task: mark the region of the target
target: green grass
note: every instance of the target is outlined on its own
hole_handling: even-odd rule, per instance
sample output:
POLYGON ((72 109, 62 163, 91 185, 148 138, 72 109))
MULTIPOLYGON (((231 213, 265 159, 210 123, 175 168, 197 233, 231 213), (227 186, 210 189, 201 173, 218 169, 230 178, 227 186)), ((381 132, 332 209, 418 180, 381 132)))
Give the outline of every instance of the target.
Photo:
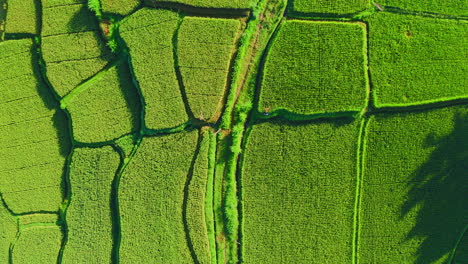
POLYGON ((197 144, 198 137, 196 131, 172 134, 163 136, 144 138, 138 150, 122 175, 119 191, 120 214, 122 233, 120 252, 120 263, 193 263, 188 244, 183 215, 185 185, 197 144))
POLYGON ((21 33, 38 34, 38 28, 36 18, 37 18, 36 11, 37 13, 36 7, 35 0, 8 0, 8 9, 7 13, 5 29, 5 33, 21 33))
POLYGON ((62 112, 57 111, 58 106, 49 90, 40 80, 37 65, 37 59, 32 48, 32 40, 28 39, 12 40, 0 43, 0 75, 2 79, 2 97, 0 111, 0 173, 1 182, 0 187, 0 192, 8 205, 15 213, 22 213, 32 211, 57 211, 62 200, 61 184, 65 157, 68 153, 69 143, 66 119, 62 112))
POLYGON ((35 226, 26 228, 20 230, 19 236, 12 248, 12 263, 32 263, 43 264, 56 263, 61 245, 62 239, 62 233, 59 226, 35 226))
POLYGON ((113 180, 120 163, 120 156, 112 147, 107 146, 100 148, 79 148, 74 150, 70 166, 70 174, 69 176, 72 196, 69 206, 66 211, 66 219, 68 231, 68 238, 63 255, 63 263, 110 263, 113 243, 111 211, 110 207, 111 189, 113 180))
POLYGON ((140 4, 140 0, 100 0, 101 4, 102 10, 105 13, 109 13, 123 15, 127 15, 137 8, 140 4))
POLYGON ((219 8, 242 9, 248 9, 253 7, 258 0, 213 0, 209 1, 203 0, 144 0, 145 3, 152 4, 156 4, 156 5, 160 2, 168 2, 182 4, 187 5, 204 8, 219 8))
POLYGON ((460 16, 468 17, 468 1, 464 0, 449 1, 443 0, 420 1, 404 0, 381 0, 377 3, 384 6, 394 7, 402 9, 406 11, 427 12, 447 15, 460 16))
POLYGON ((220 117, 223 106, 224 97, 228 83, 227 82, 230 66, 231 58, 233 54, 238 33, 241 24, 239 20, 231 19, 223 19, 192 17, 185 17, 178 32, 177 51, 178 63, 187 97, 191 110, 197 118, 207 120, 215 121, 220 117))
POLYGON ((241 184, 242 223, 241 238, 243 263, 348 263, 352 255, 353 223, 353 211, 355 199, 357 150, 360 125, 358 121, 337 120, 333 121, 319 121, 305 125, 277 123, 265 123, 254 126, 249 134, 242 165, 241 184))
POLYGON ((467 173, 468 141, 466 136, 468 132, 468 108, 464 106, 395 115, 378 115, 371 118, 368 127, 363 181, 359 262, 365 263, 446 263, 448 258, 468 220, 468 212, 466 190, 468 183, 467 173))
MULTIPOLYGON (((195 253, 197 257, 198 263, 211 263, 211 252, 210 243, 215 241, 209 241, 208 225, 212 223, 206 221, 207 216, 205 208, 206 204, 205 199, 207 192, 207 184, 209 172, 209 159, 210 137, 215 136, 207 129, 200 132, 201 141, 199 146, 199 150, 194 165, 193 170, 191 175, 189 175, 190 179, 187 189, 187 198, 186 217, 188 233, 195 253)), ((213 233, 209 235, 215 235, 213 233)))
POLYGON ((17 231, 17 221, 15 217, 4 207, 3 203, 0 202, 0 224, 1 222, 0 229, 0 261, 3 263, 8 263, 9 258, 10 243, 14 242, 17 231))
POLYGON ((365 33, 365 27, 359 23, 320 22, 289 20, 282 24, 267 55, 264 67, 261 86, 258 111, 273 116, 284 111, 295 114, 302 115, 323 114, 339 112, 359 112, 363 110, 366 104, 368 81, 366 76, 365 33))
POLYGON ((186 122, 188 119, 175 70, 174 64, 173 47, 173 36, 178 26, 179 17, 177 13, 167 10, 150 9, 144 8, 134 13, 121 23, 120 30, 120 34, 128 48, 131 58, 132 68, 138 82, 140 89, 145 101, 145 119, 146 127, 152 129, 160 129, 176 127, 186 122))
POLYGON ((215 195, 214 186, 216 163, 216 152, 217 136, 210 132, 208 134, 209 138, 208 163, 208 173, 207 180, 205 198, 205 214, 207 230, 210 248, 211 259, 210 263, 215 264, 217 263, 217 257, 215 223, 214 199, 215 195))
POLYGON ((124 135, 138 131, 140 124, 140 108, 138 95, 136 89, 133 85, 129 70, 125 62, 118 62, 116 65, 107 70, 101 78, 87 83, 83 90, 75 90, 62 100, 70 114, 72 125, 74 139, 79 142, 87 143, 104 142, 116 139, 124 135), (81 91, 77 94, 73 93, 75 91, 81 91))
POLYGON ((369 30, 369 56, 370 69, 376 106, 400 106, 421 104, 430 102, 454 99, 468 96, 465 74, 468 69, 466 61, 466 32, 468 28, 468 21, 437 19, 407 15, 402 15, 387 13, 378 13, 368 18, 369 30))
POLYGON ((349 15, 361 12, 370 7, 370 0, 291 0, 292 4, 292 9, 294 12, 307 13, 313 13, 317 14, 321 13, 326 14, 349 15))

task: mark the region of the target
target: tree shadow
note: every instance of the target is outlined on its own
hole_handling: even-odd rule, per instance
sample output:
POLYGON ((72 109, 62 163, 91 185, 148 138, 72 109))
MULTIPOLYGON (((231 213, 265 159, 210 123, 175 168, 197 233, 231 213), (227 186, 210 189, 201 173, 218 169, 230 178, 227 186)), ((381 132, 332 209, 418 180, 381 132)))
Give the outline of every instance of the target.
POLYGON ((79 32, 96 30, 100 27, 99 26, 97 19, 94 17, 92 13, 88 8, 86 4, 84 4, 80 9, 80 10, 73 15, 69 21, 68 20, 67 26, 71 33, 72 32, 79 32))
POLYGON ((121 60, 117 62, 116 67, 118 74, 119 82, 119 86, 122 92, 123 96, 128 108, 132 114, 131 120, 132 124, 132 129, 129 133, 139 132, 142 128, 143 124, 142 118, 143 120, 141 101, 138 91, 133 82, 132 79, 129 66, 127 60, 121 60))
POLYGON ((462 235, 465 227, 468 223, 468 113, 458 114, 454 117, 454 129, 449 135, 439 138, 432 134, 426 138, 426 147, 436 147, 426 163, 414 172, 408 187, 407 199, 401 209, 401 217, 407 216, 413 209, 417 209, 416 224, 407 235, 407 239, 421 239, 421 243, 418 249, 416 263, 433 263, 451 255, 462 235))

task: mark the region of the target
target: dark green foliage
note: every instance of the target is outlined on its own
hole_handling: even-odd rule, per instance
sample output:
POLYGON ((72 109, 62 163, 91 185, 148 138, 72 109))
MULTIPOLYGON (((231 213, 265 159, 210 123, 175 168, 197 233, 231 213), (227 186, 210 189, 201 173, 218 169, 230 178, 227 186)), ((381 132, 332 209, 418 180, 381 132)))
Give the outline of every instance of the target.
POLYGON ((118 138, 122 136, 139 130, 139 126, 140 108, 138 95, 136 90, 129 75, 129 70, 125 62, 118 62, 117 64, 104 72, 98 77, 77 88, 62 100, 70 114, 72 125, 74 139, 79 142, 89 143, 110 141, 118 138))
POLYGON ((58 106, 49 90, 40 80, 37 65, 37 59, 32 49, 32 40, 28 39, 11 40, 0 43, 0 73, 2 92, 0 112, 0 171, 0 192, 11 210, 17 213, 42 210, 55 211, 59 208, 62 198, 61 184, 65 157, 68 153, 69 142, 67 126, 67 122, 62 112, 57 111, 58 106))
POLYGON ((224 95, 228 84, 227 80, 229 72, 230 63, 234 50, 234 46, 240 25, 240 21, 232 19, 220 19, 193 17, 185 17, 178 32, 177 52, 178 58, 178 66, 181 72, 184 87, 191 110, 195 116, 200 119, 215 121, 220 115, 223 107, 224 95))
POLYGON ((316 13, 314 14, 323 13, 327 13, 341 15, 349 15, 361 12, 370 7, 370 0, 292 0, 293 11, 303 13, 316 13))
POLYGON ((262 79, 259 102, 259 112, 274 113, 283 110, 297 114, 305 115, 331 113, 348 111, 359 112, 363 110, 366 104, 368 85, 366 69, 365 40, 365 27, 360 23, 324 22, 317 22, 293 20, 288 20, 282 24, 267 56, 262 79))
POLYGON ((151 129, 160 129, 176 127, 186 122, 188 118, 183 101, 175 70, 173 51, 173 37, 178 26, 179 17, 177 13, 167 10, 152 9, 144 8, 133 14, 123 21, 120 27, 120 34, 128 47, 134 72, 145 101, 145 110, 146 114, 145 119, 146 126, 151 129))
POLYGON ((462 21, 438 19, 408 15, 403 15, 387 13, 378 13, 368 18, 369 30, 369 62, 375 97, 375 106, 397 106, 412 105, 447 100, 464 97, 468 97, 468 88, 465 75, 468 69, 468 63, 466 63, 466 33, 468 29, 468 21, 462 21))
POLYGON ((272 123, 264 123, 253 127, 247 142, 242 169, 241 183, 242 197, 242 223, 241 238, 243 263, 349 263, 352 255, 353 223, 353 210, 355 201, 357 146, 359 131, 359 121, 350 122, 346 120, 316 122, 306 125, 292 125, 272 123))
POLYGON ((371 118, 368 127, 363 182, 359 255, 359 263, 371 263, 377 260, 381 263, 446 263, 468 221, 468 180, 467 176, 468 166, 468 107, 460 106, 427 111, 393 115, 379 115, 371 118))
POLYGON ((112 237, 112 223, 110 205, 112 183, 120 162, 120 158, 117 152, 110 146, 92 149, 82 148, 74 150, 70 166, 70 181, 72 197, 69 206, 66 211, 66 218, 68 230, 68 240, 63 255, 63 263, 110 263, 111 254, 113 242, 112 237))
POLYGON ((5 31, 7 33, 23 33, 38 34, 37 16, 36 3, 35 5, 36 0, 8 0, 8 7, 6 20, 5 31))
POLYGON ((21 229, 18 238, 12 247, 12 263, 24 263, 45 264, 56 263, 62 243, 62 234, 60 226, 50 225, 41 226, 41 224, 21 229))
POLYGON ((120 263, 194 263, 191 254, 188 244, 183 215, 184 195, 185 186, 193 157, 196 149, 198 137, 196 131, 184 132, 162 136, 144 138, 138 150, 122 175, 119 191, 121 230, 120 263))

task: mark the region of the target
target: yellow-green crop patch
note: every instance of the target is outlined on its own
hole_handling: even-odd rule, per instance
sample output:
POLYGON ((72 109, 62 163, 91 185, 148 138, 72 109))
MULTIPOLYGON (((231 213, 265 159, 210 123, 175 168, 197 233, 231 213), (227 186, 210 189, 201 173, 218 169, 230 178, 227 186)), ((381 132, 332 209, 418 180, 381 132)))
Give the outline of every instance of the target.
POLYGON ((194 263, 187 239, 185 220, 183 216, 186 182, 197 145, 198 137, 196 131, 192 131, 143 139, 136 154, 122 175, 119 190, 121 232, 120 263, 194 263))
POLYGON ((464 106, 393 115, 378 115, 371 118, 368 124, 362 194, 362 206, 360 219, 359 259, 360 263, 447 263, 454 248, 468 221, 467 192, 468 180, 466 176, 468 141, 466 136, 468 132, 468 108, 464 106))
POLYGON ((110 146, 105 147, 92 149, 84 148, 75 149, 73 153, 70 169, 71 200, 66 212, 66 218, 68 230, 68 238, 63 255, 63 263, 110 263, 113 243, 111 211, 111 193, 112 183, 120 162, 120 158, 117 152, 110 146))
POLYGON ((8 0, 7 4, 8 8, 6 20, 5 31, 7 34, 12 33, 21 33, 38 34, 37 15, 37 5, 35 0, 8 0))
POLYGON ((60 226, 39 226, 41 225, 24 228, 20 230, 19 236, 11 248, 11 263, 27 263, 48 264, 57 262, 62 242, 62 234, 60 226))
POLYGON ((62 97, 69 93, 72 89, 98 72, 111 60, 112 56, 103 39, 99 36, 97 20, 93 17, 86 4, 76 1, 59 5, 54 1, 49 1, 43 4, 43 26, 41 34, 42 38, 42 55, 47 67, 47 78, 56 91, 58 95, 62 97))
POLYGON ((374 15, 367 19, 369 27, 369 61, 376 106, 397 106, 412 105, 468 97, 468 89, 465 76, 468 69, 466 42, 466 33, 468 29, 468 21, 441 19, 436 20, 432 18, 409 15, 402 15, 382 12, 374 15))
POLYGON ((177 51, 178 61, 178 65, 189 104, 194 116, 200 119, 211 120, 219 119, 223 106, 225 92, 228 84, 227 82, 230 66, 231 58, 233 54, 238 33, 241 24, 239 20, 233 19, 222 19, 191 17, 185 17, 178 31, 177 51))
POLYGON ((268 52, 265 62, 260 90, 259 107, 258 111, 264 113, 265 116, 273 116, 277 114, 290 113, 300 115, 322 115, 342 112, 359 113, 365 108, 368 88, 368 83, 366 75, 365 34, 365 28, 362 23, 319 22, 291 20, 283 22, 268 52))
POLYGON ((306 125, 293 125, 270 123, 255 125, 249 135, 242 167, 241 184, 242 221, 241 225, 242 249, 241 253, 244 263, 347 263, 352 257, 353 223, 353 210, 355 201, 357 147, 360 127, 359 121, 338 120, 317 122, 306 125))
POLYGON ((175 70, 173 48, 173 38, 179 22, 179 15, 173 11, 144 8, 134 13, 125 20, 120 27, 120 34, 128 47, 133 70, 145 101, 145 123, 147 128, 154 129, 159 129, 175 127, 185 123, 188 119, 175 70))
POLYGON ((137 8, 140 3, 140 0, 100 0, 101 4, 102 10, 105 13, 110 13, 114 14, 127 15, 137 8))
POLYGON ((100 73, 101 75, 74 90, 68 95, 62 99, 62 107, 66 107, 70 114, 72 125, 74 139, 79 142, 89 143, 110 141, 125 135, 139 130, 140 122, 140 110, 139 101, 136 89, 133 85, 126 62, 118 62, 116 65, 100 73))
POLYGON ((468 17, 468 1, 464 0, 449 1, 445 0, 418 1, 411 0, 379 0, 379 4, 387 7, 393 8, 400 9, 400 11, 421 12, 431 13, 435 15, 438 14, 444 15, 461 16, 468 17))
POLYGON ((294 12, 305 14, 309 13, 309 14, 317 16, 320 14, 350 15, 352 15, 363 11, 370 7, 370 0, 291 0, 292 10, 294 12))
POLYGON ((0 204, 0 224, 1 222, 0 229, 0 261, 3 263, 8 263, 9 259, 9 252, 11 243, 13 242, 16 236, 17 230, 17 222, 15 218, 7 209, 1 201, 0 204))
POLYGON ((67 122, 62 112, 57 111, 58 106, 49 90, 40 80, 36 63, 37 59, 30 38, 22 40, 11 40, 0 43, 0 75, 2 79, 2 93, 8 96, 1 102, 0 113, 0 171, 0 190, 6 203, 13 212, 18 213, 33 211, 57 211, 62 200, 62 194, 61 185, 64 165, 69 146, 67 134, 67 122), (4 56, 3 50, 8 51, 11 55, 4 56), (4 82, 10 85, 3 86, 4 82), (16 51, 13 47, 18 47, 16 51))
POLYGON ((91 11, 88 9, 86 4, 77 3, 77 4, 53 6, 48 7, 46 6, 42 8, 43 18, 43 23, 41 35, 44 37, 63 34, 98 30, 98 24, 96 19, 92 15, 91 11))

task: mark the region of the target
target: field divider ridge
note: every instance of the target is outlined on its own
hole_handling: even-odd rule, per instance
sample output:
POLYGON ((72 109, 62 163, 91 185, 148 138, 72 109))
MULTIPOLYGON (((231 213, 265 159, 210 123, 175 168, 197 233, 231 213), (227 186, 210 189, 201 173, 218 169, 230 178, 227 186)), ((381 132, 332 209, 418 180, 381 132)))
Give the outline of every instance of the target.
POLYGON ((352 252, 352 264, 359 264, 359 246, 360 224, 360 217, 362 190, 362 185, 364 177, 365 159, 366 151, 366 136, 369 119, 364 117, 365 118, 361 119, 360 130, 357 144, 356 177, 355 200, 354 204, 353 219, 353 229, 352 252))

